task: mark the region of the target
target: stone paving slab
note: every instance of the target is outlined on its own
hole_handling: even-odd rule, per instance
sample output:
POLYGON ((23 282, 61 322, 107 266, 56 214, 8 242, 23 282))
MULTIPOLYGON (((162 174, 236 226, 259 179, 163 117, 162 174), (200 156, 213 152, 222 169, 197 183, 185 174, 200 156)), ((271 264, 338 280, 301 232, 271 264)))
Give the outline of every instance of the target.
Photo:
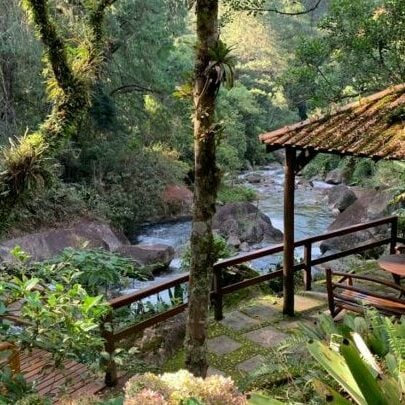
POLYGON ((297 330, 299 329, 301 324, 304 324, 310 327, 316 324, 314 320, 302 319, 298 319, 300 320, 285 320, 275 324, 275 328, 276 327, 284 332, 290 331, 297 330))
POLYGON ((262 304, 258 304, 249 306, 242 309, 243 312, 249 316, 262 322, 276 320, 280 318, 281 314, 279 309, 273 306, 262 304))
MULTIPOLYGON (((327 303, 323 300, 316 299, 312 297, 305 296, 299 295, 295 295, 294 302, 295 312, 297 313, 309 311, 313 310, 318 309, 327 305, 327 303)), ((276 304, 278 308, 282 308, 283 303, 282 300, 276 304)))
POLYGON ((236 350, 241 347, 241 344, 230 338, 227 336, 223 335, 208 340, 207 345, 208 351, 214 353, 218 355, 224 355, 232 352, 236 350))
POLYGON ((248 373, 252 373, 261 368, 265 362, 265 358, 261 355, 257 355, 244 361, 240 363, 236 366, 236 368, 243 372, 248 373))
POLYGON ((224 372, 215 368, 210 366, 207 371, 207 376, 211 376, 216 375, 226 376, 224 372))
POLYGON ((270 326, 263 328, 244 334, 245 337, 253 342, 261 345, 266 348, 274 347, 283 341, 288 335, 275 329, 274 327, 270 326))
POLYGON ((257 320, 252 318, 238 311, 233 311, 224 315, 224 319, 220 322, 225 326, 236 331, 240 331, 244 329, 248 329, 256 326, 261 323, 257 320))

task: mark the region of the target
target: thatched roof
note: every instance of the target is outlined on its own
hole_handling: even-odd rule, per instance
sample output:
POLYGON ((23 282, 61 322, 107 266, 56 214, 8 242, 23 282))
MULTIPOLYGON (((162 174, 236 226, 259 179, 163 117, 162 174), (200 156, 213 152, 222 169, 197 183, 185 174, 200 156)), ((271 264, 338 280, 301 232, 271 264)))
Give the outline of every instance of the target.
POLYGON ((260 135, 260 140, 267 145, 269 150, 290 146, 300 150, 306 150, 343 155, 350 155, 380 159, 386 159, 405 160, 405 83, 361 99, 357 102, 338 108, 333 112, 319 117, 313 118, 267 133, 260 135))

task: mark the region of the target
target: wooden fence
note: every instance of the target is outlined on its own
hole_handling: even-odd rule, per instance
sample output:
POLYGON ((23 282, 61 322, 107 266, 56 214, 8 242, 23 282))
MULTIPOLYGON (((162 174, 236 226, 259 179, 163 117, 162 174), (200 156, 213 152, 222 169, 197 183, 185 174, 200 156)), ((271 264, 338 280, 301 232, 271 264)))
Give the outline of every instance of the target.
MULTIPOLYGON (((306 290, 311 290, 312 274, 312 268, 317 265, 337 259, 364 252, 380 246, 389 245, 391 254, 395 253, 395 248, 398 242, 405 242, 404 238, 398 238, 398 217, 391 216, 385 218, 336 230, 323 234, 296 241, 294 247, 304 247, 304 257, 302 262, 294 266, 295 271, 304 271, 304 282, 306 290), (382 226, 390 226, 389 237, 317 258, 313 258, 312 249, 315 244, 329 239, 343 236, 382 226)), ((133 293, 115 298, 110 301, 111 310, 102 329, 105 340, 105 349, 111 356, 106 368, 106 384, 111 386, 117 383, 116 366, 113 359, 113 355, 117 343, 123 339, 134 335, 147 328, 162 322, 184 311, 187 307, 186 301, 180 304, 140 322, 131 325, 117 331, 113 329, 114 311, 131 305, 159 293, 181 285, 189 281, 189 273, 184 273, 168 281, 157 284, 151 287, 140 290, 133 293)), ((241 289, 283 276, 282 269, 273 272, 244 280, 240 282, 225 286, 221 284, 223 270, 227 268, 245 263, 249 261, 283 252, 283 244, 261 249, 217 262, 214 266, 213 285, 211 296, 216 320, 221 320, 223 316, 223 296, 232 293, 241 289)))

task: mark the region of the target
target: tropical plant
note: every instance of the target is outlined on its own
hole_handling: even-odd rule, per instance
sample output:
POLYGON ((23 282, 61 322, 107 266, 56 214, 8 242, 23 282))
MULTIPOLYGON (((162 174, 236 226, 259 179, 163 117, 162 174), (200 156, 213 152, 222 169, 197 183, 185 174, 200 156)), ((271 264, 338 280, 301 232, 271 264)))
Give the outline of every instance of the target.
MULTIPOLYGON (((335 324, 332 318, 325 315, 320 316, 318 327, 302 325, 302 334, 291 339, 280 348, 293 345, 300 346, 310 339, 306 344, 309 352, 316 362, 317 366, 327 372, 327 377, 332 378, 339 386, 332 386, 321 372, 311 381, 319 396, 329 402, 339 404, 351 404, 351 400, 360 405, 377 405, 400 404, 403 400, 405 392, 404 380, 405 376, 405 320, 395 321, 372 310, 365 312, 365 317, 346 315, 341 325, 335 324)), ((251 405, 267 405, 280 403, 265 395, 252 396, 251 405)))
MULTIPOLYGON (((213 238, 213 254, 216 261, 225 258, 230 257, 234 253, 231 247, 228 245, 226 240, 222 236, 215 234, 213 238)), ((191 261, 191 253, 190 246, 187 246, 181 257, 181 267, 183 271, 188 271, 190 267, 191 261)))
POLYGON ((88 361, 94 361, 103 347, 103 340, 100 334, 99 326, 102 319, 108 311, 108 306, 102 296, 91 296, 77 281, 81 273, 73 270, 57 279, 50 277, 44 282, 30 273, 29 269, 25 263, 29 258, 19 249, 13 249, 14 256, 20 263, 14 273, 3 272, 0 277, 0 315, 7 315, 10 303, 21 302, 21 307, 19 316, 25 325, 23 329, 15 329, 7 322, 0 322, 0 336, 6 341, 14 342, 22 348, 40 347, 53 353, 54 366, 58 367, 62 366, 63 360, 67 357, 88 361))
POLYGON ((0 404, 8 404, 13 405, 19 400, 33 393, 33 389, 32 384, 29 384, 20 374, 14 375, 8 368, 0 369, 0 404))
POLYGON ((120 256, 102 249, 82 249, 66 248, 60 255, 44 263, 35 264, 34 274, 46 280, 62 280, 66 275, 75 274, 75 279, 91 294, 98 294, 103 293, 108 296, 109 289, 117 287, 124 282, 125 278, 133 278, 141 280, 145 280, 153 277, 148 268, 138 265, 131 259, 120 256))
POLYGON ((234 84, 234 71, 236 63, 236 57, 232 54, 233 50, 233 47, 228 47, 223 41, 219 40, 209 50, 208 54, 210 59, 210 62, 206 68, 206 72, 205 72, 208 77, 211 77, 211 72, 215 72, 216 77, 215 84, 219 87, 222 82, 228 89, 232 88, 234 84))

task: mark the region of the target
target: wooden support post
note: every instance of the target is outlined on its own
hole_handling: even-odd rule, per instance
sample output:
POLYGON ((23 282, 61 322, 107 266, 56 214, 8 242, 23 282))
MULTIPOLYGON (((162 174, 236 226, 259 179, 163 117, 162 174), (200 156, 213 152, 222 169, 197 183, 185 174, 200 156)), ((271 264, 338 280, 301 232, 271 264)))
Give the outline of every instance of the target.
POLYGON ((118 380, 117 373, 117 369, 116 364, 113 357, 115 350, 115 346, 113 329, 113 325, 112 308, 109 313, 105 318, 101 326, 102 337, 105 339, 105 351, 109 354, 109 358, 104 361, 105 373, 105 384, 110 387, 117 385, 118 380))
POLYGON ((326 270, 326 283, 328 298, 328 304, 329 308, 332 318, 334 318, 335 314, 335 306, 333 293, 332 278, 332 271, 329 267, 326 270))
POLYGON ((219 321, 223 319, 223 298, 221 289, 221 281, 222 269, 219 269, 214 267, 213 284, 213 288, 214 312, 214 316, 216 321, 219 321))
POLYGON ((312 244, 307 242, 304 246, 304 280, 305 289, 306 291, 310 291, 311 289, 312 277, 312 268, 311 264, 312 258, 312 244))
POLYGON ((390 249, 390 254, 394 254, 396 253, 396 249, 398 233, 398 217, 394 217, 391 224, 391 233, 390 238, 391 236, 390 249))
POLYGON ((285 170, 284 193, 284 255, 283 278, 283 296, 284 300, 283 305, 283 313, 290 316, 294 316, 294 205, 295 183, 295 172, 296 150, 288 146, 285 151, 285 170))

